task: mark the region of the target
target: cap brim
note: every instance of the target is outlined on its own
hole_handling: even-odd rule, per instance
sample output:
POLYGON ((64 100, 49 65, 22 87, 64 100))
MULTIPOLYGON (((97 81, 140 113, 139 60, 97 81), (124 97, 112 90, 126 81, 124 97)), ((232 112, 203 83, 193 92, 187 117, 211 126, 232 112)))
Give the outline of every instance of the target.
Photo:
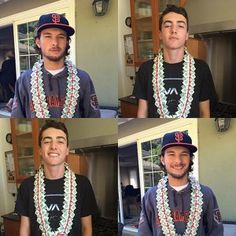
POLYGON ((68 26, 64 24, 46 23, 48 24, 41 25, 37 30, 37 34, 43 30, 47 28, 58 28, 64 30, 67 34, 68 36, 72 36, 74 34, 75 30, 70 26, 68 26))
POLYGON ((182 146, 188 149, 193 153, 197 151, 197 147, 191 144, 187 143, 170 143, 166 144, 166 145, 162 147, 161 151, 163 151, 170 147, 177 146, 182 146))

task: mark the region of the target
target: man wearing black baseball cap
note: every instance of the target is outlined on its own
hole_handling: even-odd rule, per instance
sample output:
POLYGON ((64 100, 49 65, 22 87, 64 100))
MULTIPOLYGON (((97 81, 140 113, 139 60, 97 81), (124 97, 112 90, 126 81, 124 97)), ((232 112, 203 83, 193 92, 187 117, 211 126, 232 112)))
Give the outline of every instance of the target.
POLYGON ((158 185, 153 187, 146 192, 142 202, 142 209, 140 217, 138 233, 139 236, 168 236, 172 235, 197 236, 223 236, 223 226, 220 213, 216 199, 212 190, 208 187, 200 184, 189 172, 191 172, 193 163, 193 153, 197 152, 197 147, 192 144, 192 140, 190 136, 184 132, 174 132, 165 134, 163 138, 161 152, 161 161, 160 165, 166 175, 158 182, 158 185))
POLYGON ((35 45, 36 50, 40 53, 42 59, 36 62, 31 70, 28 70, 23 73, 17 81, 16 86, 14 99, 11 116, 18 118, 35 118, 56 118, 60 117, 65 118, 90 117, 100 117, 100 112, 95 91, 92 80, 86 72, 76 68, 71 61, 65 58, 69 55, 69 50, 70 36, 74 35, 74 30, 69 24, 68 20, 62 15, 55 13, 50 13, 40 17, 36 28, 35 45))

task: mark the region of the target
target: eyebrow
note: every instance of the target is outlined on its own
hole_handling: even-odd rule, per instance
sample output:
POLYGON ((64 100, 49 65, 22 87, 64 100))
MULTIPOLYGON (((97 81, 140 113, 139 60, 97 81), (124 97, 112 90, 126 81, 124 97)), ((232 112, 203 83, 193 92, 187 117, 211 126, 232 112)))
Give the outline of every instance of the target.
MULTIPOLYGON (((66 33, 61 33, 57 34, 57 36, 65 36, 66 38, 66 33)), ((44 32, 43 35, 52 35, 52 33, 48 32, 44 32)))
MULTIPOLYGON (((173 23, 173 21, 169 20, 167 20, 163 22, 163 24, 168 23, 173 23)), ((177 23, 181 23, 186 24, 186 22, 181 20, 180 20, 178 21, 177 22, 177 23)))
MULTIPOLYGON (((62 139, 66 141, 66 138, 62 136, 57 136, 56 138, 57 140, 62 139)), ((42 141, 46 140, 44 139, 48 139, 52 140, 53 138, 49 136, 47 136, 43 138, 42 141)))

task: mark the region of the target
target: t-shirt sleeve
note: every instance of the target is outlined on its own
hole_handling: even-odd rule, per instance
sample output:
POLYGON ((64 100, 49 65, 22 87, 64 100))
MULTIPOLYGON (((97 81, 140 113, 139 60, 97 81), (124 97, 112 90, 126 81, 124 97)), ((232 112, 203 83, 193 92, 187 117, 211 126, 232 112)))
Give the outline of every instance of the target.
POLYGON ((148 61, 141 65, 137 73, 134 87, 133 92, 133 94, 136 98, 141 99, 147 100, 148 96, 147 94, 148 90, 148 79, 149 75, 148 72, 148 68, 150 65, 150 61, 148 61))
POLYGON ((79 71, 79 77, 81 78, 80 85, 81 92, 80 93, 81 98, 80 99, 80 109, 82 112, 82 116, 85 118, 100 118, 100 111, 97 97, 94 86, 92 80, 88 74, 84 71, 79 71))
POLYGON ((30 202, 29 196, 30 198, 29 194, 28 181, 27 182, 25 181, 24 183, 23 181, 18 190, 16 203, 15 208, 15 212, 19 213, 18 214, 18 215, 25 216, 29 217, 29 200, 30 202))
POLYGON ((81 188, 78 189, 78 191, 81 191, 81 217, 83 217, 91 215, 96 215, 97 213, 97 205, 95 197, 91 184, 88 179, 84 176, 81 176, 80 179, 81 188))

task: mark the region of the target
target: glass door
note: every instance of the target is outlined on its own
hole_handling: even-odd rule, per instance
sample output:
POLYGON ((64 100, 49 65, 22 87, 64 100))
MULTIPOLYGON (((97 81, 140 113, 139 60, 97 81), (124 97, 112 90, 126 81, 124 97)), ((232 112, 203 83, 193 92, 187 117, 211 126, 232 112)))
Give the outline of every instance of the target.
POLYGON ((153 42, 152 21, 152 9, 151 0, 136 0, 135 3, 135 18, 136 32, 137 42, 136 40, 137 46, 137 54, 138 60, 143 61, 153 58, 153 42))

